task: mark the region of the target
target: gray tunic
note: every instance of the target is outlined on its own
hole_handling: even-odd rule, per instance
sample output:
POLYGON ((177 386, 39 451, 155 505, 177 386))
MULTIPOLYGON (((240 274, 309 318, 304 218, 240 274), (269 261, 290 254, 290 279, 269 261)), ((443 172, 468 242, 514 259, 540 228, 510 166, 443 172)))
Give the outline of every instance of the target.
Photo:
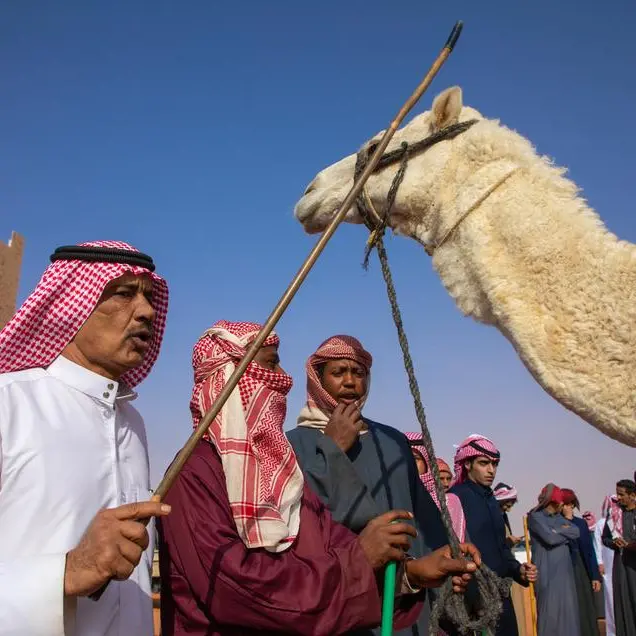
MULTIPOLYGON (((606 523, 602 538, 605 545, 615 550, 614 555, 612 577, 616 636, 636 636, 636 551, 626 549, 618 550, 613 546, 611 534, 606 523)), ((636 510, 622 510, 622 521, 623 527, 622 536, 627 543, 636 542, 636 510)))
MULTIPOLYGON (((360 437, 346 454, 331 439, 315 428, 299 427, 287 433, 307 482, 332 512, 334 519, 358 533, 376 516, 394 509, 402 509, 413 512, 418 536, 413 542, 409 553, 417 558, 448 543, 439 512, 430 495, 421 483, 407 439, 399 430, 365 419, 370 431, 360 437)), ((428 603, 415 627, 397 633, 424 636, 428 634, 428 603)))
POLYGON ((539 574, 535 588, 537 593, 538 636, 580 636, 580 630, 578 606, 573 567, 568 541, 578 539, 579 529, 560 514, 550 515, 543 509, 528 514, 528 526, 532 541, 532 561, 537 566, 539 574))

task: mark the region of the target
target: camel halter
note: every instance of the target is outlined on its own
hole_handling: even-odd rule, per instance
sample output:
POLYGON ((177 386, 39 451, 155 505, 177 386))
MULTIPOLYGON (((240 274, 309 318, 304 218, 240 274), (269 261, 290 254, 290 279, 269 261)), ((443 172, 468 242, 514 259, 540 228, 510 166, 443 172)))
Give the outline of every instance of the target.
MULTIPOLYGON (((398 149, 383 155, 374 172, 398 161, 400 165, 389 190, 383 216, 377 213, 364 187, 355 201, 365 224, 371 233, 365 250, 364 267, 368 267, 368 260, 373 249, 377 250, 394 321, 397 331, 405 368, 417 418, 422 431, 422 442, 430 458, 436 457, 406 335, 383 239, 391 209, 394 203, 398 189, 404 177, 409 156, 418 152, 422 152, 441 141, 454 138, 474 125, 479 120, 472 120, 447 127, 410 146, 405 142, 398 149)), ((480 632, 484 629, 494 630, 503 608, 503 598, 509 596, 512 581, 508 578, 500 579, 484 562, 474 573, 481 602, 480 615, 471 617, 460 596, 454 593, 448 584, 441 588, 431 613, 431 627, 434 634, 442 618, 447 618, 463 633, 480 632)), ((453 554, 459 554, 459 540, 454 531, 446 502, 446 494, 442 486, 439 468, 436 461, 430 461, 442 518, 453 554)), ((442 240, 434 247, 439 247, 463 220, 513 172, 510 172, 495 188, 491 188, 468 209, 443 236, 442 240)), ((357 154, 354 181, 361 174, 373 149, 373 144, 357 154)))
MULTIPOLYGON (((448 126, 411 145, 403 141, 399 148, 384 154, 378 162, 373 172, 378 172, 384 168, 400 161, 400 166, 390 186, 387 196, 384 213, 380 215, 375 208, 365 187, 356 200, 356 204, 364 223, 371 232, 365 253, 364 266, 367 267, 370 254, 377 241, 384 233, 388 224, 389 216, 399 189, 404 177, 410 157, 425 151, 442 141, 451 140, 468 130, 480 120, 474 119, 465 122, 461 122, 448 126)), ((373 142, 357 153, 354 175, 354 181, 358 179, 366 165, 377 144, 373 142)), ((432 249, 426 246, 427 253, 432 249)), ((449 237, 445 236, 444 241, 449 237)))

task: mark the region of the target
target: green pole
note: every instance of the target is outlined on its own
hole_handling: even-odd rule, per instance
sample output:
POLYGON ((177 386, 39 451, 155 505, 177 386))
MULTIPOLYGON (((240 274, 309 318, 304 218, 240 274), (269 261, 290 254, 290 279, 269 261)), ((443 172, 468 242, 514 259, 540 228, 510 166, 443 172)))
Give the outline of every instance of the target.
POLYGON ((384 588, 382 610, 381 636, 392 636, 393 632, 393 623, 394 605, 396 582, 396 578, 397 562, 391 562, 386 566, 384 580, 384 588))

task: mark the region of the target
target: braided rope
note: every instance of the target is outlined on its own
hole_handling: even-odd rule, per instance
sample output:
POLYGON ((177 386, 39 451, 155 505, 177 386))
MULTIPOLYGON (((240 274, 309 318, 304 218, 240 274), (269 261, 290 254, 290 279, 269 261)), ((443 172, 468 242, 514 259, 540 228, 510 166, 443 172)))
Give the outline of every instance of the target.
MULTIPOLYGON (((369 197, 362 193, 356 202, 361 216, 371 233, 365 252, 363 266, 367 268, 371 251, 376 248, 403 357, 404 364, 417 418, 422 432, 422 442, 429 456, 439 502, 441 517, 449 540, 452 556, 456 558, 462 557, 458 537, 454 531, 446 502, 446 494, 441 482, 439 469, 434 459, 436 455, 434 449, 406 335, 383 239, 397 192, 406 172, 409 156, 416 151, 421 151, 433 145, 430 141, 424 140, 410 148, 405 141, 399 149, 391 152, 390 163, 400 160, 400 166, 393 180, 387 198, 384 213, 380 216, 381 222, 378 226, 372 222, 369 197)), ((494 633, 503 608, 503 598, 510 594, 510 579, 501 579, 483 563, 474 574, 481 602, 477 615, 471 615, 463 596, 453 592, 450 577, 443 585, 433 606, 430 624, 430 635, 437 635, 441 621, 448 620, 463 634, 486 631, 494 633)), ((368 156, 362 150, 357 157, 354 178, 358 178, 365 166, 368 156)), ((455 136, 470 126, 454 129, 451 135, 444 135, 442 130, 436 134, 433 143, 455 136)))

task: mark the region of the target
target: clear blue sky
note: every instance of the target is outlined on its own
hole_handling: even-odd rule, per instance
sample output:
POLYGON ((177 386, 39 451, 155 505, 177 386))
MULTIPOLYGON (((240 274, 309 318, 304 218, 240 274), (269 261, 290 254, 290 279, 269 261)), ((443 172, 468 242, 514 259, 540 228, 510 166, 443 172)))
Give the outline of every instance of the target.
MULTIPOLYGON (((113 0, 103 3, 69 2, 5 2, 0 8, 0 239, 7 240, 13 228, 27 237, 20 300, 33 288, 54 246, 87 240, 124 239, 152 255, 171 286, 171 308, 162 355, 139 400, 149 428, 154 483, 189 433, 190 350, 201 331, 219 318, 263 321, 313 243, 291 216, 293 205, 317 170, 349 153, 385 125, 431 63, 458 18, 466 22, 458 48, 419 107, 427 108, 434 94, 452 83, 463 86, 465 102, 517 129, 569 170, 614 233, 636 243, 636 129, 634 125, 636 4, 631 0, 607 3, 567 0, 528 3, 329 0, 319 3, 282 1, 176 2, 113 0)), ((503 450, 500 478, 520 486, 523 510, 531 506, 538 490, 548 479, 579 490, 585 508, 598 510, 603 495, 636 467, 634 450, 615 444, 551 400, 532 380, 502 335, 462 317, 442 288, 423 249, 403 238, 388 244, 438 454, 450 461, 454 444, 473 431, 490 435, 503 450)), ((375 356, 373 388, 366 414, 406 431, 417 426, 377 265, 365 273, 359 268, 366 236, 360 227, 341 228, 281 323, 283 363, 297 381, 289 400, 288 426, 292 426, 304 397, 304 360, 324 337, 340 332, 356 334, 375 356)))

